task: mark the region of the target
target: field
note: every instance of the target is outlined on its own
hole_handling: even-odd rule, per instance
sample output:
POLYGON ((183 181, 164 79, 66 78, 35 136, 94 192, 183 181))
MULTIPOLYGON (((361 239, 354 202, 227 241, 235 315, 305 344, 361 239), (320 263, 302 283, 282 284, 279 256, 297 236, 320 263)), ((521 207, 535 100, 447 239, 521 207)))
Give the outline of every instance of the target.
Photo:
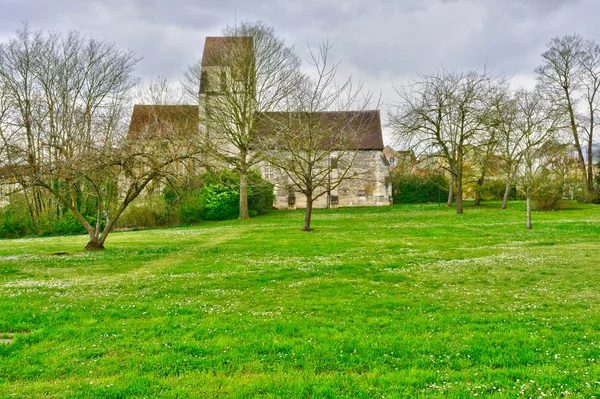
POLYGON ((246 221, 214 222, 191 227, 114 233, 108 238, 105 251, 82 252, 87 239, 83 236, 0 240, 0 397, 107 398, 402 398, 541 397, 600 398, 600 206, 569 204, 565 210, 533 214, 534 230, 526 230, 524 204, 515 201, 503 212, 495 202, 478 208, 467 206, 463 216, 436 204, 314 211, 313 232, 301 232, 303 211, 276 212, 246 221))

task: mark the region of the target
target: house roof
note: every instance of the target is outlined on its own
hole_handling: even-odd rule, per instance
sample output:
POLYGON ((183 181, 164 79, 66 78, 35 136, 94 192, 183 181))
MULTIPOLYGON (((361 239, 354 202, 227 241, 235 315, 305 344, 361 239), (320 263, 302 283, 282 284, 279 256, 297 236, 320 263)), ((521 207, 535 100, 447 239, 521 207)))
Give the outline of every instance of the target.
POLYGON ((335 137, 335 140, 339 142, 339 147, 347 149, 368 150, 384 150, 383 139, 380 114, 380 110, 368 110, 366 111, 342 111, 307 113, 299 113, 277 112, 261 113, 262 117, 258 129, 262 131, 271 133, 277 130, 278 121, 291 120, 295 119, 300 120, 305 116, 310 116, 312 123, 316 124, 318 129, 331 129, 332 134, 325 138, 324 136, 322 145, 336 147, 330 143, 331 137, 335 137), (297 117, 293 118, 295 114, 297 117))
POLYGON ((396 150, 391 147, 387 144, 383 150, 384 155, 388 158, 396 158, 416 162, 416 157, 413 150, 396 150))
MULTIPOLYGON (((336 137, 340 147, 364 150, 384 150, 380 113, 379 109, 366 111, 318 112, 310 115, 321 129, 332 129, 333 134, 327 137, 336 137)), ((134 138, 146 134, 157 135, 177 135, 190 136, 199 134, 199 111, 197 105, 147 105, 135 104, 127 137, 134 138)), ((277 130, 278 121, 288 120, 295 114, 286 112, 270 112, 261 114, 258 129, 266 134, 271 134, 277 130)), ((322 145, 330 146, 329 142, 322 145)))
POLYGON ((231 65, 231 58, 243 59, 252 54, 253 48, 253 38, 249 36, 244 36, 242 37, 206 37, 201 64, 202 67, 211 66, 222 66, 231 65), (241 51, 247 52, 244 54, 240 54, 241 51))
POLYGON ((133 111, 128 133, 128 138, 135 138, 148 133, 152 135, 165 135, 190 136, 199 134, 199 110, 197 105, 146 105, 136 104, 133 111))

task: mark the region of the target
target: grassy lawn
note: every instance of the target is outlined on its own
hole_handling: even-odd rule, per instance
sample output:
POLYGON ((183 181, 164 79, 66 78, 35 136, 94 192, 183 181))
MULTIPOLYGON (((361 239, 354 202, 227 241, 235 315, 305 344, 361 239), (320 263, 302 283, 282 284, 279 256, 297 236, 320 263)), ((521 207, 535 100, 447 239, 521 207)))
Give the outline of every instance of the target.
POLYGON ((107 398, 394 398, 398 397, 493 398, 542 397, 600 398, 600 207, 572 204, 561 212, 534 213, 534 231, 525 230, 524 203, 511 203, 508 211, 501 211, 497 202, 477 208, 467 206, 463 216, 436 204, 314 211, 313 233, 301 233, 303 211, 277 212, 247 221, 205 223, 195 227, 116 233, 109 236, 105 252, 81 252, 87 237, 58 237, 0 241, 0 397, 107 398))

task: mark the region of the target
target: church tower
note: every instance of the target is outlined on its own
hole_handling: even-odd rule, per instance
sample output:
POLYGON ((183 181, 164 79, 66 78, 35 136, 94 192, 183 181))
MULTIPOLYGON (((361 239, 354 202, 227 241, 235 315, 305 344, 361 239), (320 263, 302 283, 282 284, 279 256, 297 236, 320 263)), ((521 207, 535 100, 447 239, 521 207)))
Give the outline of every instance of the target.
POLYGON ((248 103, 250 108, 254 108, 253 106, 255 95, 255 64, 253 46, 253 37, 207 37, 205 43, 201 64, 201 70, 199 94, 200 120, 209 136, 214 137, 223 126, 224 121, 216 119, 221 118, 229 118, 235 124, 235 114, 244 111, 239 109, 241 105, 248 103))

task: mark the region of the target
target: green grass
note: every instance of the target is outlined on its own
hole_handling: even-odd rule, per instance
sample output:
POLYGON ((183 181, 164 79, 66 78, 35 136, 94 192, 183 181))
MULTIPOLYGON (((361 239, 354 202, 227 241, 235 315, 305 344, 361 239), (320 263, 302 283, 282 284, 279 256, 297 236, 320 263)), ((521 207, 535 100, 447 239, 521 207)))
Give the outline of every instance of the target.
POLYGON ((105 252, 82 252, 86 237, 57 237, 0 241, 0 337, 14 337, 12 344, 0 344, 0 397, 107 398, 257 398, 363 398, 428 397, 461 398, 481 397, 510 398, 549 397, 600 398, 600 207, 571 204, 568 210, 534 214, 534 230, 525 230, 524 204, 511 202, 506 212, 496 202, 479 208, 467 207, 463 216, 436 204, 314 211, 313 232, 301 232, 303 211, 277 212, 247 221, 205 223, 196 227, 116 233, 109 236, 105 252))

